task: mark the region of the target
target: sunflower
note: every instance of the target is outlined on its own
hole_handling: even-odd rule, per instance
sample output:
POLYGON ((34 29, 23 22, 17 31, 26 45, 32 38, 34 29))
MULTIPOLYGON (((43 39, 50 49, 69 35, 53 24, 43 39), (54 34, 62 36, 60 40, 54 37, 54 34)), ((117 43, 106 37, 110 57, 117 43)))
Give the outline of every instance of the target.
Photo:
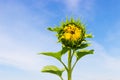
POLYGON ((54 28, 48 28, 49 30, 57 32, 58 41, 62 43, 63 45, 64 46, 72 48, 75 48, 81 44, 81 42, 85 40, 84 37, 85 39, 85 32, 86 32, 84 24, 81 23, 80 20, 74 20, 72 17, 70 20, 66 19, 66 22, 62 22, 62 25, 59 26, 54 28))
POLYGON ((84 28, 81 27, 81 25, 78 25, 74 23, 69 22, 71 23, 69 23, 64 26, 63 27, 60 33, 58 34, 60 34, 58 39, 62 42, 63 45, 68 47, 75 48, 79 45, 80 45, 80 44, 82 41, 84 37, 84 28))

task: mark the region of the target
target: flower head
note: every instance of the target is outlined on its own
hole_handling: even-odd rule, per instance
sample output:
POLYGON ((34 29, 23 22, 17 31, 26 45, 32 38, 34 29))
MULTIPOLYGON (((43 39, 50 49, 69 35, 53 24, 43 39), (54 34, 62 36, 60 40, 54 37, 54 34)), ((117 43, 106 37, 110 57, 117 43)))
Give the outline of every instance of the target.
POLYGON ((85 40, 85 34, 86 32, 84 23, 83 25, 80 20, 74 20, 72 17, 69 21, 67 18, 66 22, 62 22, 62 24, 58 27, 52 28, 48 28, 49 30, 57 32, 57 36, 60 43, 61 42, 63 45, 64 46, 72 48, 76 48, 77 47, 81 45, 79 44, 83 43, 81 42, 85 40))
POLYGON ((82 39, 83 41, 84 35, 84 29, 82 28, 83 27, 74 23, 71 23, 71 22, 67 24, 63 26, 63 27, 60 33, 58 34, 60 34, 58 39, 62 42, 62 44, 68 47, 70 47, 75 48, 80 42, 81 44, 82 39))
POLYGON ((77 27, 77 26, 73 24, 70 24, 68 25, 63 28, 63 32, 64 32, 62 36, 61 35, 61 39, 63 39, 71 41, 76 41, 81 38, 81 33, 82 35, 81 29, 77 27))

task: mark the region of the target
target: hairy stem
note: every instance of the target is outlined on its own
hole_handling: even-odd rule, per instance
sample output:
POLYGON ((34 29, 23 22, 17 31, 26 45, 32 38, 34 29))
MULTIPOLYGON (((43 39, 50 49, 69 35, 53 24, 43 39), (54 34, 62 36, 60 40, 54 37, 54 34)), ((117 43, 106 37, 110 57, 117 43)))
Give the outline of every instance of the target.
POLYGON ((75 66, 78 61, 77 59, 73 65, 71 70, 73 71, 73 70, 75 66))
POLYGON ((71 63, 72 59, 71 58, 71 49, 68 53, 68 71, 67 72, 68 76, 68 80, 72 80, 72 76, 71 63))
POLYGON ((61 59, 60 61, 66 70, 68 71, 68 68, 67 67, 61 59))
POLYGON ((60 79, 63 80, 63 79, 60 75, 60 79))
POLYGON ((74 49, 73 52, 71 55, 71 59, 72 59, 75 51, 74 49))

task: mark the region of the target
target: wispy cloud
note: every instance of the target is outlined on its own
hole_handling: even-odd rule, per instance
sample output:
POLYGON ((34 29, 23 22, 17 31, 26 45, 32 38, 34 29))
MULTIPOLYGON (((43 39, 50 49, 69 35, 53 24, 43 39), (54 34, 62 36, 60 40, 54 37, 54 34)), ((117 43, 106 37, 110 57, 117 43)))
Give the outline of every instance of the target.
POLYGON ((79 3, 80 5, 82 0, 65 0, 64 3, 65 3, 67 8, 70 10, 74 11, 74 10, 78 9, 79 5, 79 3))
POLYGON ((111 28, 108 28, 108 30, 104 39, 105 39, 105 44, 110 46, 107 46, 108 50, 107 48, 109 54, 115 57, 120 58, 119 54, 120 52, 120 45, 119 40, 120 42, 120 36, 119 38, 120 34, 120 20, 116 20, 118 21, 113 22, 113 24, 109 26, 111 28))
MULTIPOLYGON (((63 2, 65 5, 69 14, 69 12, 72 13, 74 15, 80 16, 84 17, 82 16, 86 17, 84 16, 89 17, 88 15, 91 15, 89 16, 93 15, 94 11, 94 8, 95 0, 64 0, 63 2)), ((91 18, 92 18, 92 17, 91 16, 91 18)))
POLYGON ((71 10, 73 11, 77 9, 77 10, 82 9, 84 12, 84 10, 88 10, 88 11, 93 9, 94 0, 65 0, 66 7, 71 10))
MULTIPOLYGON (((22 36, 24 35, 20 35, 19 32, 17 33, 15 33, 17 35, 18 33, 19 35, 20 39, 23 39, 23 40, 19 40, 16 38, 14 38, 12 34, 13 34, 15 34, 14 33, 10 34, 9 33, 8 31, 7 33, 3 31, 1 32, 0 33, 0 49, 1 47, 0 54, 0 64, 5 65, 12 66, 20 69, 29 70, 39 70, 41 66, 47 63, 47 62, 44 57, 40 58, 38 58, 37 51, 38 53, 38 49, 37 47, 39 46, 36 46, 32 44, 29 43, 33 41, 31 40, 27 42, 22 38, 21 36, 22 36), (31 47, 34 46, 34 48, 31 47)), ((25 37, 29 36, 27 37, 30 38, 29 35, 28 35, 24 36, 24 37, 25 37)), ((40 39, 43 43, 45 41, 41 39, 40 39)), ((35 33, 31 33, 35 35, 37 34, 35 33)), ((4 27, 2 26, 0 25, 0 27, 4 27)), ((41 47, 42 49, 42 46, 40 46, 39 48, 41 47)), ((24 34, 24 32, 23 30, 25 29, 22 30, 24 34)), ((11 28, 13 29, 12 26, 11 28)))
MULTIPOLYGON (((117 57, 109 55, 109 51, 106 50, 102 45, 100 45, 99 43, 97 43, 96 42, 94 44, 97 45, 97 46, 94 46, 95 49, 96 50, 96 54, 102 55, 98 57, 101 57, 103 61, 104 65, 103 65, 106 69, 108 69, 108 70, 113 70, 113 71, 116 71, 117 70, 120 71, 120 68, 119 67, 120 67, 120 59, 117 57), (100 46, 99 48, 98 46, 100 46), (100 47, 101 47, 101 48, 100 47)), ((112 54, 114 54, 113 52, 112 54)))
POLYGON ((114 24, 110 26, 112 28, 109 28, 106 36, 107 40, 105 41, 112 42, 120 40, 119 35, 120 37, 120 20, 119 20, 115 22, 114 23, 114 24))
POLYGON ((120 59, 116 57, 110 56, 108 52, 105 47, 97 42, 93 41, 95 42, 92 42, 93 46, 92 45, 93 49, 94 47, 95 53, 92 55, 87 56, 82 59, 81 60, 79 64, 76 68, 77 68, 74 74, 74 78, 75 77, 74 79, 78 79, 80 78, 78 77, 79 75, 81 79, 88 80, 88 79, 91 80, 102 80, 100 79, 105 80, 115 80, 113 79, 119 80, 120 78, 118 74, 120 74, 120 67, 119 69, 120 65, 120 59))
POLYGON ((28 7, 21 3, 18 3, 13 1, 10 2, 2 2, 0 6, 1 13, 0 14, 0 46, 1 50, 0 51, 0 64, 3 65, 11 66, 15 67, 19 69, 30 70, 37 70, 39 71, 41 67, 47 63, 49 63, 44 59, 47 59, 43 57, 39 58, 37 57, 41 57, 36 54, 43 49, 44 51, 43 47, 47 49, 48 48, 44 45, 44 41, 46 43, 49 39, 49 42, 51 38, 50 35, 48 40, 48 36, 49 35, 44 35, 42 32, 43 27, 37 27, 40 26, 46 25, 47 21, 46 17, 44 17, 44 20, 42 16, 34 15, 28 7), (39 29, 41 30, 38 30, 39 29), (43 43, 40 43, 41 42, 43 43))

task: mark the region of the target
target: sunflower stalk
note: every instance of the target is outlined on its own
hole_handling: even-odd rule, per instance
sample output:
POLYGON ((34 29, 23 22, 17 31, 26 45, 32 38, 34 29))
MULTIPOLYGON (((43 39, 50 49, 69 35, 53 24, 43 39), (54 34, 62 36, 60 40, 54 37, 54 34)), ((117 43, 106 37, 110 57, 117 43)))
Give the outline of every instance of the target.
POLYGON ((68 80, 72 80, 72 76, 71 63, 72 61, 71 50, 68 52, 68 72, 67 70, 68 76, 68 80))

